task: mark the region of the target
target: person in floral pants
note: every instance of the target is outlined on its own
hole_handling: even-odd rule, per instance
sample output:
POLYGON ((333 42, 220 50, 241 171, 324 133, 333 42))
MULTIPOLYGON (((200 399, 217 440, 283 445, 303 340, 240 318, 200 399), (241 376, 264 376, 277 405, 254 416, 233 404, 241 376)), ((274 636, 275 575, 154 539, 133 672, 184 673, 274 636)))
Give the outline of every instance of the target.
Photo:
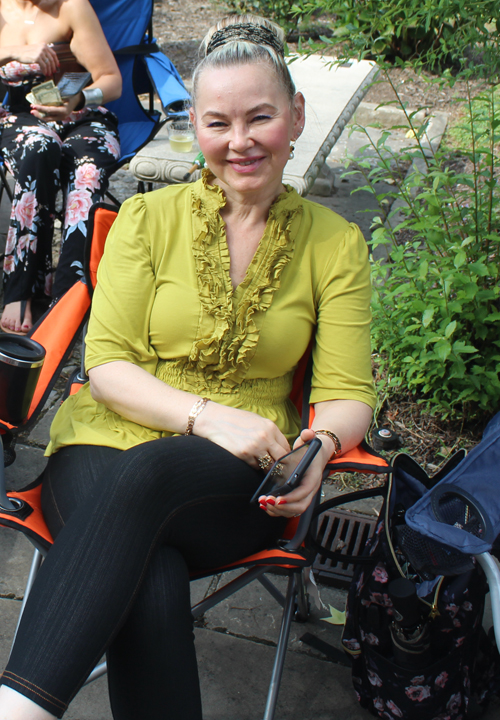
POLYGON ((116 116, 102 108, 92 111, 85 110, 82 118, 69 122, 49 125, 27 113, 8 115, 2 121, 2 152, 7 166, 16 179, 4 261, 4 305, 42 294, 59 298, 83 274, 82 263, 88 215, 92 205, 103 199, 109 183, 109 175, 120 154, 116 116), (56 196, 60 188, 64 193, 64 215, 60 257, 52 288, 52 242, 56 196))
POLYGON ((57 298, 70 288, 81 273, 88 215, 91 205, 104 197, 110 174, 120 154, 117 119, 105 106, 121 96, 123 78, 92 6, 88 0, 0 0, 0 82, 9 89, 5 104, 0 109, 0 149, 6 165, 16 179, 13 202, 4 260, 4 307, 0 323, 0 329, 25 335, 32 326, 31 299, 44 295, 57 298), (79 92, 62 96, 60 102, 41 91, 33 92, 37 86, 50 80, 56 85, 66 74, 75 72, 89 74, 85 87, 79 92), (56 195, 61 188, 64 195, 65 216, 63 222, 62 251, 53 289, 51 251, 56 195))

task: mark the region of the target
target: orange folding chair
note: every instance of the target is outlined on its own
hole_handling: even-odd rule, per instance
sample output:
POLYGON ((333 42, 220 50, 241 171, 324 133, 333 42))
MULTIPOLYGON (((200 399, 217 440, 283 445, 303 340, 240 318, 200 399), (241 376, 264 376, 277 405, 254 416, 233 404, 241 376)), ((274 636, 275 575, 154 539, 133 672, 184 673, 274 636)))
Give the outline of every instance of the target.
MULTIPOLYGON (((192 580, 243 567, 243 573, 192 608, 193 617, 198 617, 214 606, 254 580, 258 580, 262 585, 284 608, 264 716, 264 720, 270 720, 274 718, 280 683, 284 667, 286 648, 293 618, 304 621, 308 615, 308 603, 302 569, 312 566, 316 554, 308 546, 306 538, 311 524, 314 511, 320 501, 320 490, 316 498, 302 517, 289 519, 283 538, 276 546, 241 559, 230 565, 195 575, 192 580), (275 587, 267 575, 277 569, 289 577, 286 597, 275 587)), ((33 423, 88 316, 92 291, 95 286, 97 269, 108 233, 117 213, 116 209, 99 203, 92 209, 89 226, 89 240, 86 252, 86 281, 80 281, 52 307, 30 332, 30 336, 45 347, 47 355, 31 406, 27 423, 33 423)), ((40 566, 53 541, 42 515, 40 503, 41 484, 36 482, 20 491, 5 493, 3 474, 0 480, 0 524, 23 532, 35 546, 35 550, 20 616, 40 566)), ((387 473, 389 469, 387 462, 364 443, 328 464, 324 476, 337 471, 350 471, 370 473, 387 473)), ((292 398, 304 420, 303 424, 306 428, 314 416, 308 400, 308 357, 304 357, 296 370, 292 398)), ((72 375, 63 398, 75 392, 87 381, 83 368, 72 375)), ((106 673, 106 663, 101 663, 89 676, 87 683, 106 673)), ((0 420, 0 432, 20 430, 0 420)))

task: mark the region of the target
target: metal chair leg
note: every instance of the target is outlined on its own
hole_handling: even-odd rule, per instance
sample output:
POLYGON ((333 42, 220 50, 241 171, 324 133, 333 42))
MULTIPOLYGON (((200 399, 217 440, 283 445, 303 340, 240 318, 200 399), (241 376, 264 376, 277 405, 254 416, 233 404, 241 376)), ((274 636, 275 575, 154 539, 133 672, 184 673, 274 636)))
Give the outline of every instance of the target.
POLYGON ((109 199, 119 208, 120 208, 122 203, 108 190, 107 192, 106 190, 105 196, 109 199))
POLYGON ((304 577, 304 570, 298 574, 297 581, 297 607, 294 619, 298 622, 306 622, 309 616, 309 598, 304 577))
POLYGON ((84 684, 84 686, 99 678, 107 672, 107 663, 103 662, 95 668, 92 672, 88 677, 84 684))
POLYGON ((498 563, 490 553, 486 552, 475 556, 485 573, 488 582, 490 593, 494 626, 495 637, 498 648, 500 652, 500 569, 498 563))
POLYGON ((275 658, 263 720, 274 720, 275 713, 279 690, 284 667, 285 657, 291 626, 292 618, 295 610, 295 606, 297 590, 297 582, 296 573, 292 573, 289 578, 285 607, 283 614, 277 646, 275 658))

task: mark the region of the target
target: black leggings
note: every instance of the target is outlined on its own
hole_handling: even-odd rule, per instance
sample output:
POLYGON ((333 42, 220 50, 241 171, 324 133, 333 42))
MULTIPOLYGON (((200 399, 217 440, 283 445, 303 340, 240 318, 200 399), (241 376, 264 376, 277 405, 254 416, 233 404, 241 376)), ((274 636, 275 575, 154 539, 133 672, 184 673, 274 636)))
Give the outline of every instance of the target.
POLYGON ((44 476, 42 497, 45 516, 56 540, 42 566, 29 599, 10 660, 1 682, 25 695, 59 718, 103 653, 107 653, 111 707, 115 720, 165 720, 202 720, 189 593, 189 570, 202 570, 224 565, 269 545, 280 536, 286 521, 271 518, 248 500, 262 478, 260 473, 218 446, 202 438, 181 436, 156 440, 125 451, 93 446, 75 446, 63 449, 50 458, 44 476))

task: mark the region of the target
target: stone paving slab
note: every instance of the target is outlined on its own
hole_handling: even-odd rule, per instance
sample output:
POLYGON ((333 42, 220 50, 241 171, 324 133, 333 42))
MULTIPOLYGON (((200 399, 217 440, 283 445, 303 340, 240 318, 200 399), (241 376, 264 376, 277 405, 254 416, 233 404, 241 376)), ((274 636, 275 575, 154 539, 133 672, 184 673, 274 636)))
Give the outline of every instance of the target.
MULTIPOLYGON (((24 596, 24 590, 30 568, 33 551, 33 547, 23 534, 9 528, 0 527, 0 597, 15 598, 20 601, 24 596)), ((0 622, 0 627, 3 627, 3 622, 0 622)))
MULTIPOLYGON (((195 630, 205 720, 258 720, 262 717, 273 658, 278 622, 277 606, 255 582, 205 615, 206 626, 195 630)), ((372 716, 358 706, 352 687, 348 669, 325 660, 301 643, 299 637, 308 630, 328 642, 338 645, 340 629, 319 620, 320 615, 326 615, 313 607, 311 621, 304 624, 293 623, 276 720, 367 720, 372 716)), ((65 716, 68 720, 112 720, 107 694, 106 678, 101 678, 80 691, 65 716)), ((6 664, 20 607, 19 600, 0 598, 0 671, 6 664)), ((4 531, 0 538, 0 574, 8 566, 9 544, 14 547, 13 532, 4 531)), ((344 593, 328 588, 321 588, 322 599, 327 603, 342 608, 344 593)), ((193 583, 193 602, 200 600, 206 593, 211 581, 206 579, 193 583)), ((494 701, 482 720, 497 720, 500 716, 500 702, 494 701)), ((285 578, 275 577, 276 584, 283 587, 285 578)), ((9 571, 11 579, 17 575, 12 567, 9 571)), ((19 582, 23 574, 19 568, 19 582)))
POLYGON ((16 460, 14 464, 5 469, 6 483, 8 490, 17 490, 22 488, 34 481, 43 470, 46 464, 43 449, 22 444, 15 444, 16 460))
POLYGON ((29 442, 42 448, 46 447, 50 438, 50 427, 55 416, 60 406, 60 398, 53 395, 49 400, 47 404, 47 409, 44 411, 42 416, 35 425, 29 435, 29 442))
MULTIPOLYGON (((253 582, 206 613, 202 618, 206 629, 261 643, 276 644, 281 622, 281 607, 259 582, 253 582)), ((321 586, 320 594, 324 607, 318 608, 311 599, 310 616, 306 623, 293 622, 288 649, 324 660, 322 654, 301 642, 300 638, 307 632, 314 634, 324 641, 339 646, 341 633, 339 626, 334 626, 320 619, 330 615, 329 605, 341 611, 345 609, 346 592, 331 587, 321 586)), ((207 580, 192 582, 192 603, 194 604, 203 598, 207 588, 207 580), (198 583, 204 583, 201 593, 198 587, 198 583)), ((267 576, 282 594, 286 594, 287 577, 271 574, 267 576)), ((222 575, 219 585, 221 587, 240 574, 240 570, 222 575)), ((217 590, 217 583, 212 583, 211 591, 217 590)))
MULTIPOLYGON (((274 649, 264 645, 200 629, 196 631, 196 643, 201 673, 201 684, 205 720, 258 720, 263 717, 269 680, 273 659, 274 649)), ((367 720, 371 716, 359 707, 351 689, 350 670, 320 660, 288 651, 276 716, 276 720, 358 720, 367 720)))

